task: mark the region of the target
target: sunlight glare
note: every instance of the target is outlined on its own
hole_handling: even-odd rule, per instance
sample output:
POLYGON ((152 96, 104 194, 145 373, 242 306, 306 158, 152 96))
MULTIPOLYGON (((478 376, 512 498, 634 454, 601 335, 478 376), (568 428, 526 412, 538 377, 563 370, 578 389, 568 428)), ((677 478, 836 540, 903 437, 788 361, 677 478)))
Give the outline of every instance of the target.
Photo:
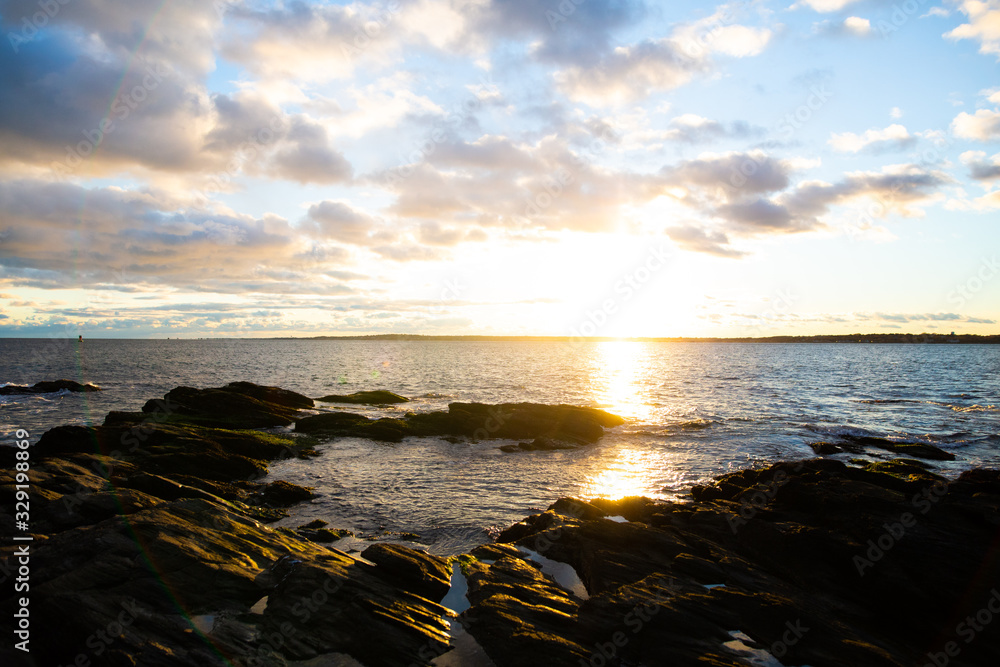
POLYGON ((584 483, 581 493, 585 498, 604 498, 615 500, 631 496, 651 495, 647 488, 653 474, 658 470, 660 462, 648 452, 629 448, 619 450, 613 462, 604 470, 584 483))
POLYGON ((648 351, 645 344, 626 341, 610 341, 598 344, 598 357, 595 361, 596 368, 591 381, 591 385, 595 401, 611 412, 631 420, 648 421, 653 415, 653 409, 639 393, 648 381, 649 369, 647 365, 648 351))

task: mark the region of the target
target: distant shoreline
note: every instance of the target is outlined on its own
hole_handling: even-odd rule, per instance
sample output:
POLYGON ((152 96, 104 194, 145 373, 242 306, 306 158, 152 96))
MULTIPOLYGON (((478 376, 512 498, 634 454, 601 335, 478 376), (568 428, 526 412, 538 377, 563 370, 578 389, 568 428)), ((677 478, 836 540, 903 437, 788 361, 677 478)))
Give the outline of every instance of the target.
MULTIPOLYGON (((214 337, 173 337, 151 338, 83 337, 83 343, 89 340, 184 340, 237 340, 368 341, 434 342, 551 342, 572 344, 606 342, 675 343, 754 343, 777 344, 835 344, 850 343, 873 344, 1000 344, 1000 334, 990 335, 966 334, 897 334, 874 333, 868 334, 751 337, 617 337, 450 335, 393 334, 326 336, 214 337)), ((61 340, 77 342, 76 338, 24 337, 0 337, 0 340, 61 340)))
POLYGON ((673 342, 690 343, 864 343, 881 344, 892 343, 915 344, 1000 344, 1000 335, 988 335, 964 334, 960 335, 940 334, 865 334, 801 336, 775 336, 758 338, 748 337, 707 337, 699 338, 677 337, 635 337, 629 338, 607 337, 535 336, 446 336, 399 334, 381 334, 365 336, 355 336, 276 337, 269 340, 386 340, 390 341, 501 342, 613 342, 617 341, 653 343, 673 342))

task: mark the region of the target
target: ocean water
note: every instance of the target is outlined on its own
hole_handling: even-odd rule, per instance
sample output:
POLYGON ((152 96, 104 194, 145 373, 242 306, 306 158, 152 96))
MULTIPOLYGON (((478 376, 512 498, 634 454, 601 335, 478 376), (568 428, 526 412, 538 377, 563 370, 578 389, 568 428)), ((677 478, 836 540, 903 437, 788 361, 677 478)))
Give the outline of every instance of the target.
POLYGON ((32 384, 40 380, 66 378, 101 385, 102 393, 0 397, 0 435, 9 443, 16 428, 27 428, 34 439, 51 426, 67 423, 101 423, 109 410, 135 410, 178 385, 209 387, 240 380, 285 387, 314 397, 370 389, 388 389, 415 399, 401 406, 356 409, 370 416, 445 409, 453 401, 569 403, 603 408, 626 417, 626 424, 607 433, 600 443, 580 450, 507 454, 497 448, 511 441, 448 442, 434 438, 413 438, 394 445, 347 437, 323 444, 320 459, 273 462, 270 476, 314 487, 321 496, 281 523, 293 526, 317 518, 366 536, 413 532, 434 553, 454 553, 488 540, 489 535, 564 495, 678 497, 697 483, 724 472, 813 456, 809 443, 854 434, 931 443, 955 453, 957 461, 937 465, 948 476, 974 466, 1000 467, 1000 346, 929 345, 492 342, 424 342, 285 340, 109 340, 67 341, 0 339, 0 383, 32 384))

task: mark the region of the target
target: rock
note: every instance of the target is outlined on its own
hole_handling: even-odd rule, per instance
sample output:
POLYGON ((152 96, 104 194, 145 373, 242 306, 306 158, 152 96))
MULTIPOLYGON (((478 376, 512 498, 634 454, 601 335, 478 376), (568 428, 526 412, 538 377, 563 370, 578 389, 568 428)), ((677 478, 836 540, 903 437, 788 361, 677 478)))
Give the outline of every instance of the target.
POLYGON ((477 438, 507 438, 512 439, 545 438, 583 444, 596 442, 603 434, 604 428, 610 428, 623 424, 623 419, 599 409, 562 405, 546 405, 527 403, 491 405, 475 403, 451 403, 449 407, 449 415, 455 435, 466 435, 477 438))
MULTIPOLYGON (((518 557, 500 544, 473 553, 483 560, 497 559, 495 565, 476 564, 469 579, 472 607, 464 614, 467 625, 499 667, 540 662, 547 664, 612 664, 608 650, 620 664, 745 664, 739 654, 724 646, 736 628, 750 636, 748 644, 770 650, 784 664, 835 664, 896 665, 925 664, 930 653, 941 653, 949 637, 927 642, 982 609, 1000 575, 1000 554, 990 552, 1000 521, 1000 471, 973 471, 951 483, 927 470, 925 465, 898 458, 859 469, 824 458, 723 475, 694 494, 695 502, 665 502, 636 497, 619 501, 565 499, 503 531, 497 540, 531 549, 575 568, 591 596, 584 604, 548 591, 549 601, 537 591, 530 565, 509 563, 518 557), (604 514, 625 516, 630 524, 604 520, 604 514)), ((949 665, 995 664, 1000 657, 1000 627, 984 627, 985 637, 962 647, 960 655, 950 657, 949 665)))
POLYGON ((230 384, 221 388, 199 389, 187 387, 178 387, 167 393, 162 400, 156 399, 147 402, 141 410, 145 413, 156 413, 164 415, 161 421, 174 421, 178 420, 203 426, 226 428, 259 428, 290 425, 299 415, 299 406, 308 407, 313 404, 310 398, 286 390, 242 382, 230 384))
POLYGON ((374 573, 387 581, 398 583, 407 590, 433 601, 440 601, 449 591, 452 568, 446 559, 397 545, 385 543, 377 543, 363 550, 361 557, 376 564, 374 573))
POLYGON ((903 443, 873 436, 864 436, 844 435, 843 437, 846 443, 856 446, 867 446, 889 451, 911 457, 933 460, 955 460, 955 455, 933 445, 922 443, 903 443))
POLYGON ((535 568, 518 557, 504 556, 488 567, 474 569, 468 580, 468 597, 473 606, 463 614, 465 628, 472 634, 498 667, 529 665, 566 665, 587 664, 590 657, 588 633, 578 622, 579 602, 535 568))
MULTIPOLYGON (((374 568, 359 564, 346 555, 270 529, 214 503, 199 499, 182 499, 132 513, 127 520, 117 516, 88 526, 65 531, 32 544, 31 650, 38 665, 74 664, 80 653, 93 665, 135 664, 154 667, 189 665, 215 667, 223 660, 231 664, 285 665, 290 660, 306 660, 335 651, 351 655, 367 664, 426 664, 421 652, 426 646, 441 654, 448 647, 444 608, 371 573, 374 568), (263 615, 249 615, 250 608, 265 595, 269 601, 263 615), (191 632, 191 622, 210 619, 203 626, 207 642, 191 632), (108 628, 108 641, 98 641, 95 631, 108 628)), ((10 607, 12 591, 5 589, 0 596, 5 609, 10 607)))
POLYGON ((535 439, 529 443, 520 443, 519 447, 523 450, 528 451, 547 451, 573 449, 579 448, 577 446, 564 442, 560 442, 547 437, 542 436, 535 439))
POLYGON ((287 507, 316 497, 312 487, 304 487, 293 484, 283 480, 279 480, 269 483, 263 486, 259 493, 264 502, 271 506, 278 507, 287 507))
POLYGON ((61 379, 56 381, 41 381, 30 387, 15 385, 11 385, 0 387, 0 395, 24 395, 48 393, 53 393, 61 391, 78 392, 94 392, 101 391, 101 388, 92 384, 83 384, 70 380, 61 379))
POLYGON ((345 529, 336 529, 336 530, 324 528, 312 529, 306 529, 299 528, 295 532, 302 537, 312 542, 316 543, 325 544, 335 542, 345 537, 349 537, 355 535, 352 531, 345 529))
POLYGON ((276 651, 290 660, 310 660, 327 653, 336 652, 350 655, 365 665, 427 665, 430 658, 448 651, 448 625, 444 619, 448 612, 441 606, 375 575, 379 568, 360 563, 340 552, 329 548, 326 555, 307 559, 286 559, 273 569, 271 577, 277 584, 267 592, 268 600, 260 630, 262 639, 269 637, 282 640, 276 651))
POLYGON ((402 403, 411 401, 410 399, 392 392, 381 390, 375 391, 365 391, 357 392, 347 395, 330 395, 315 399, 324 402, 355 404, 381 405, 402 403))
MULTIPOLYGON (((422 436, 520 439, 533 438, 532 442, 519 446, 518 451, 538 449, 564 449, 597 441, 603 434, 605 429, 625 423, 622 418, 598 409, 561 405, 556 406, 526 403, 491 405, 471 403, 452 403, 448 412, 408 413, 400 418, 385 418, 374 420, 352 413, 334 412, 304 417, 296 422, 296 431, 334 437, 361 437, 396 443, 409 436, 422 436)), ((516 451, 505 445, 504 451, 516 451)))
POLYGON ((833 443, 827 442, 817 442, 815 443, 810 443, 809 445, 817 455, 825 456, 844 452, 843 448, 833 443))

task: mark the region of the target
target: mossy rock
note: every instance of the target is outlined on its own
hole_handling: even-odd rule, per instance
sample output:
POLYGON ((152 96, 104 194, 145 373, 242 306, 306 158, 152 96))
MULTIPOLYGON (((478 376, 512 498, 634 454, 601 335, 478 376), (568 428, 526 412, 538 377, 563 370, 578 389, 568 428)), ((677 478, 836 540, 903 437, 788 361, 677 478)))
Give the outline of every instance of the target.
POLYGON ((365 391, 357 392, 347 395, 329 395, 316 399, 323 402, 355 404, 380 405, 395 404, 409 402, 410 399, 395 393, 383 390, 377 390, 373 391, 365 391))

